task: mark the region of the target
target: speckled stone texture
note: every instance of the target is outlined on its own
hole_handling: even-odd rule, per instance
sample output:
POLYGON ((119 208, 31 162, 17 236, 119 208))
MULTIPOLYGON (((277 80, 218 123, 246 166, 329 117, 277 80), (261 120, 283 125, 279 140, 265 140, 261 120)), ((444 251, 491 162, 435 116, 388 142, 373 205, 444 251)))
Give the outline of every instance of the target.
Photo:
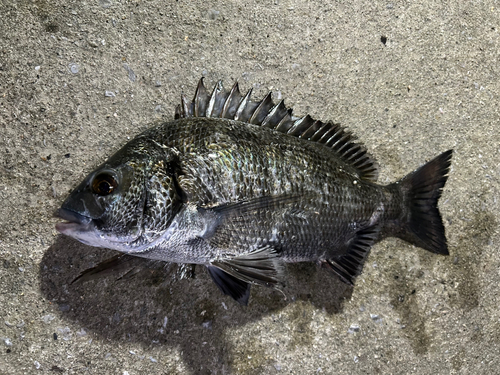
POLYGON ((500 367, 499 221, 500 137, 500 7, 496 2, 318 1, 128 1, 122 0, 78 1, 0 1, 0 374, 6 374, 333 374, 495 374, 500 367), (138 269, 137 275, 118 279, 113 275, 84 283, 70 284, 80 272, 115 254, 107 250, 91 248, 56 233, 54 213, 68 193, 82 178, 126 142, 158 120, 171 120, 182 91, 191 96, 201 75, 209 87, 221 78, 228 87, 237 79, 242 90, 253 87, 257 98, 272 90, 275 101, 283 97, 296 114, 343 123, 357 135, 381 164, 380 183, 391 183, 445 150, 455 148, 450 176, 440 203, 448 238, 450 257, 436 256, 394 238, 375 245, 354 289, 312 264, 300 264, 290 267, 284 292, 254 287, 249 306, 244 308, 221 294, 202 267, 197 268, 195 279, 181 279, 175 267, 138 269))

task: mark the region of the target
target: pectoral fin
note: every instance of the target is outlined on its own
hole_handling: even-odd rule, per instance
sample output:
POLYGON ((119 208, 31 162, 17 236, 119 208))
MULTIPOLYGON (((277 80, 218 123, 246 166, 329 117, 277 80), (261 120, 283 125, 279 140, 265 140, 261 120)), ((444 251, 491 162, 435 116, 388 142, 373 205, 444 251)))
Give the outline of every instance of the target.
POLYGON ((236 250, 233 243, 235 236, 247 236, 252 226, 261 227, 266 227, 272 225, 276 212, 285 212, 300 211, 303 202, 312 199, 310 196, 304 195, 290 195, 270 196, 264 196, 236 202, 224 204, 216 207, 198 209, 216 217, 215 225, 202 237, 209 242, 211 246, 222 249, 227 249, 236 250))
POLYGON ((117 279, 126 278, 133 275, 141 270, 141 269, 146 263, 151 262, 144 259, 124 254, 118 254, 105 260, 93 267, 83 271, 75 279, 71 281, 71 284, 84 282, 106 276, 115 275, 117 279))

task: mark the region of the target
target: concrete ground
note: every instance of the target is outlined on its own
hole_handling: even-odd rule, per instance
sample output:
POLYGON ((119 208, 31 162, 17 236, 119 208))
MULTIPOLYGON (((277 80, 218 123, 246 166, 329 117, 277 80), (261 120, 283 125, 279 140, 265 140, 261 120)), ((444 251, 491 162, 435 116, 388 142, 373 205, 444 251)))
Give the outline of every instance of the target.
POLYGON ((499 210, 500 6, 499 2, 431 1, 210 1, 112 0, 88 1, 2 0, 0 6, 0 374, 60 373, 65 374, 487 374, 500 373, 500 295, 499 210), (52 215, 78 181, 127 141, 158 120, 171 120, 181 92, 191 96, 201 75, 209 86, 222 78, 228 87, 237 79, 243 90, 253 87, 257 97, 272 89, 275 98, 284 97, 295 113, 343 123, 365 143, 381 165, 380 183, 391 183, 446 149, 454 148, 452 171, 440 202, 449 242, 450 257, 437 256, 393 238, 375 245, 354 289, 346 286, 325 271, 304 263, 289 268, 286 288, 281 292, 254 287, 249 307, 243 308, 221 294, 202 268, 197 268, 195 279, 180 279, 175 267, 142 270, 134 277, 121 279, 111 276, 79 284, 69 284, 79 273, 115 253, 89 247, 57 234, 52 215))

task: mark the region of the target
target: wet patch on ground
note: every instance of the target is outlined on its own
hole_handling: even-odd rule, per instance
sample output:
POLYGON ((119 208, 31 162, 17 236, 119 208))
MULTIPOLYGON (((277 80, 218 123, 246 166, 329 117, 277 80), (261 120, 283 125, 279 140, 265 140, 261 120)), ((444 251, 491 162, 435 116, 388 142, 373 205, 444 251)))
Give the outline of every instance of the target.
POLYGON ((478 277, 481 273, 480 269, 484 250, 490 243, 491 238, 498 226, 494 215, 487 211, 477 211, 473 216, 466 224, 464 229, 458 237, 458 244, 454 256, 453 265, 451 269, 454 282, 456 287, 454 291, 450 292, 450 304, 467 311, 478 307, 480 295, 480 282, 478 277))
POLYGON ((429 334, 426 331, 425 325, 426 319, 422 312, 418 302, 419 296, 416 290, 414 279, 423 277, 424 273, 422 270, 414 270, 409 271, 402 265, 400 265, 400 270, 396 272, 393 278, 392 298, 391 303, 400 315, 400 322, 403 329, 403 334, 407 337, 412 348, 415 354, 420 355, 426 354, 429 350, 430 340, 429 334))

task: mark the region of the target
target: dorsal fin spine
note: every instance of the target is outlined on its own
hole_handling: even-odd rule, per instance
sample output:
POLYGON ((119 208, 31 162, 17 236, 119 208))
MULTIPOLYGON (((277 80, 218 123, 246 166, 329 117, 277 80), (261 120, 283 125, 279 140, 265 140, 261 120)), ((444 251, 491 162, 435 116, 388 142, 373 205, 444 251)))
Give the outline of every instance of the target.
POLYGON ((274 125, 271 123, 271 119, 275 116, 277 112, 279 107, 283 101, 280 101, 278 104, 274 105, 274 106, 269 112, 262 122, 262 124, 260 125, 267 127, 271 127, 274 125))
POLYGON ((246 94, 240 102, 237 109, 235 114, 234 119, 235 120, 237 121, 241 119, 244 111, 248 103, 249 103, 251 94, 253 89, 249 89, 246 94))
POLYGON ((208 96, 206 88, 203 83, 203 79, 202 77, 199 81, 195 94, 193 101, 194 105, 194 117, 205 117, 206 115, 206 109, 208 96))
POLYGON ((189 117, 193 115, 191 114, 189 108, 191 103, 190 103, 187 98, 183 93, 181 96, 182 105, 181 106, 181 113, 183 116, 184 117, 189 117))
POLYGON ((269 112, 269 108, 273 107, 273 104, 271 96, 271 92, 269 92, 266 96, 259 104, 253 113, 248 122, 252 124, 256 124, 257 125, 262 124, 263 118, 264 120, 266 116, 269 112), (259 117, 262 117, 262 120, 259 121, 259 117))
POLYGON ((242 97, 240 92, 239 90, 239 86, 237 82, 235 82, 235 83, 231 89, 227 98, 223 106, 221 114, 221 118, 233 118, 232 109, 235 108, 235 104, 240 102, 242 97))
POLYGON ((216 85, 215 85, 210 98, 206 112, 206 117, 212 117, 214 113, 215 108, 218 95, 223 91, 222 83, 223 82, 219 80, 216 85))

